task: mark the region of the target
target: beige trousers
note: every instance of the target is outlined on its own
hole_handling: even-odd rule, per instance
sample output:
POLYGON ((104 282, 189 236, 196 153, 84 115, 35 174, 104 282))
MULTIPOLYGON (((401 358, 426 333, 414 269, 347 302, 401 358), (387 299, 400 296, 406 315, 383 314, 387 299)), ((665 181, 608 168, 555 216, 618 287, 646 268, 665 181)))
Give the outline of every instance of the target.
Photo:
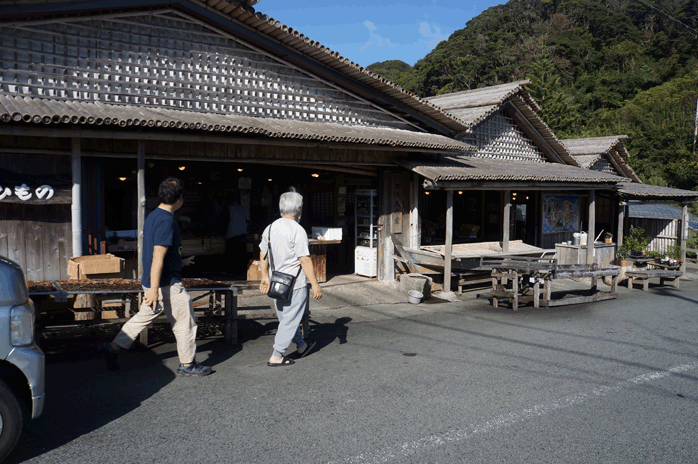
MULTIPOLYGON (((177 350, 180 363, 188 364, 194 361, 196 352, 196 337, 197 327, 191 297, 181 283, 176 283, 172 285, 159 288, 158 306, 162 307, 171 324, 176 340, 177 350)), ((115 338, 113 342, 121 348, 129 349, 138 336, 159 314, 153 313, 152 308, 142 303, 137 314, 130 319, 121 329, 115 338)), ((149 293, 149 289, 144 287, 145 293, 149 293)))

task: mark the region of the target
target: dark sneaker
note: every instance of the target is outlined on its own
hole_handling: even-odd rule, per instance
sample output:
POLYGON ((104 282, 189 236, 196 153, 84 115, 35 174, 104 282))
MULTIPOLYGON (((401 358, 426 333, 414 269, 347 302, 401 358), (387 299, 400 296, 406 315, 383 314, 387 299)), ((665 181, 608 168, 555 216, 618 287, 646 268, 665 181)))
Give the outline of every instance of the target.
POLYGON ((120 369, 120 367, 117 363, 118 352, 112 348, 111 343, 101 343, 98 347, 99 352, 101 353, 105 360, 107 366, 107 370, 111 371, 115 371, 120 369))
POLYGON ((205 376, 211 374, 212 370, 212 367, 202 365, 196 362, 194 362, 187 366, 180 364, 176 372, 177 375, 182 376, 196 376, 200 377, 205 376))

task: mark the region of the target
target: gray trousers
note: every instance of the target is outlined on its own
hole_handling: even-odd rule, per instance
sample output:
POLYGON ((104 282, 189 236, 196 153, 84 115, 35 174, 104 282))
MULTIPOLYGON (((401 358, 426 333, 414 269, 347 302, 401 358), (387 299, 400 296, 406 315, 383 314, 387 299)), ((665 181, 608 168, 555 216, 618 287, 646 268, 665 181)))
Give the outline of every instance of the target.
POLYGON ((302 337, 300 326, 306 307, 308 303, 309 293, 308 287, 296 288, 292 293, 290 300, 285 301, 279 300, 274 300, 274 305, 279 323, 273 347, 273 356, 280 357, 286 352, 292 342, 296 344, 297 348, 301 348, 306 344, 302 337))

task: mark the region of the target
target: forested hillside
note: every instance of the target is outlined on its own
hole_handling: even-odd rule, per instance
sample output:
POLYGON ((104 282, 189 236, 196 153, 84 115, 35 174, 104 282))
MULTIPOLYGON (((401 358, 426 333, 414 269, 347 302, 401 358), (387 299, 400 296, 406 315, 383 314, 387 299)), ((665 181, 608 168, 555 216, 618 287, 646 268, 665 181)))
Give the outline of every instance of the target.
MULTIPOLYGON (((512 0, 505 4, 491 8, 469 22, 411 68, 407 64, 393 61, 375 64, 368 67, 421 96, 428 96, 498 84, 527 78, 532 80, 529 90, 541 105, 544 118, 560 138, 628 134, 627 145, 631 154, 631 164, 645 182, 693 190, 698 184, 698 163, 692 154, 695 112, 698 95, 698 38, 678 25, 632 0, 512 0)), ((649 3, 694 29, 698 29, 698 0, 650 0, 649 3)))

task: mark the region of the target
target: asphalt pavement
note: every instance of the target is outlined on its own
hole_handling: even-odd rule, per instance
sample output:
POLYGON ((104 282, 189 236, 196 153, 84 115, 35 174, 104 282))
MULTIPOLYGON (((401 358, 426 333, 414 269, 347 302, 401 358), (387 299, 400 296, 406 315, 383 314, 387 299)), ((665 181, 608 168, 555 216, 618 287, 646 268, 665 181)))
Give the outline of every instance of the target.
MULTIPOLYGON (((619 299, 550 309, 525 306, 515 313, 505 305, 495 309, 473 291, 452 302, 439 299, 411 306, 405 295, 372 282, 337 284, 341 292, 325 288, 325 302, 313 302, 310 338, 318 342, 312 353, 288 367, 267 367, 276 323, 271 320, 241 322, 242 345, 229 347, 213 332, 199 340, 198 360, 214 367, 214 374, 205 378, 181 378, 174 375, 178 363, 175 348, 166 330, 157 331, 153 345, 120 355, 121 371, 108 372, 92 347, 54 352, 47 359, 47 401, 43 416, 29 424, 17 449, 7 462, 48 463, 219 463, 662 463, 698 463, 698 320, 698 280, 681 281, 681 289, 651 284, 649 293, 620 287, 619 299), (364 303, 354 306, 351 294, 364 303)), ((570 281, 570 288, 584 284, 570 281)))

